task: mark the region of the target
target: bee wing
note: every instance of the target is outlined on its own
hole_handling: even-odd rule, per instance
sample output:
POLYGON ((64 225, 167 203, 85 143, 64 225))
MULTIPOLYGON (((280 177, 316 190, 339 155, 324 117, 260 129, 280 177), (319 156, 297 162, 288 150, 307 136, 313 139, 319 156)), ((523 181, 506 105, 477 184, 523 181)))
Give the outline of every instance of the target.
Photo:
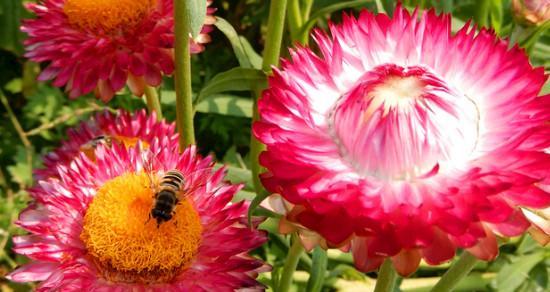
POLYGON ((205 186, 209 182, 210 176, 209 176, 212 172, 211 168, 207 167, 207 168, 198 169, 193 171, 189 173, 184 174, 185 178, 185 185, 183 190, 179 192, 180 200, 188 196, 193 193, 200 188, 205 186), (188 185, 192 182, 195 182, 190 186, 188 185))
POLYGON ((156 177, 155 172, 154 165, 154 161, 156 158, 154 153, 148 150, 146 150, 141 152, 143 168, 143 170, 146 174, 149 180, 150 186, 153 190, 155 187, 155 181, 157 181, 153 178, 156 177))

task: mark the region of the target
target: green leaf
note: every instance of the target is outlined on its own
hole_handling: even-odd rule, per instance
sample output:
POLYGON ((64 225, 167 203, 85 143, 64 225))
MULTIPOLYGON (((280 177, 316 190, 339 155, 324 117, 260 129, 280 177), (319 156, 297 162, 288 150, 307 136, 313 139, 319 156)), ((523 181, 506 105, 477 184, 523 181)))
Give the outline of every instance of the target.
POLYGON ((520 40, 520 45, 529 53, 530 53, 534 46, 542 35, 548 30, 550 29, 550 21, 546 21, 545 23, 539 26, 525 39, 521 41, 520 40))
POLYGON ((263 192, 256 194, 256 195, 250 204, 248 211, 248 222, 250 225, 251 221, 251 218, 256 208, 258 208, 263 201, 264 200, 270 195, 267 191, 263 190, 261 191, 263 192))
POLYGON ((496 279, 496 284, 498 292, 511 292, 518 288, 528 277, 528 273, 540 262, 544 260, 544 251, 539 251, 529 255, 524 255, 519 258, 511 263, 504 266, 499 272, 496 279))
POLYGON ((207 11, 207 7, 206 2, 208 1, 194 0, 184 0, 187 2, 187 6, 190 24, 190 32, 193 38, 197 37, 202 29, 206 15, 207 11))
POLYGON ((491 9, 489 15, 490 20, 492 28, 494 29, 498 36, 499 34, 500 36, 503 23, 504 5, 502 0, 492 0, 491 5, 491 9))
POLYGON ((222 72, 213 77, 203 88, 200 92, 196 100, 197 104, 202 102, 206 98, 218 93, 230 91, 251 91, 259 85, 262 85, 266 83, 266 76, 263 71, 255 69, 236 67, 224 72, 222 72))
POLYGON ((21 17, 24 10, 22 6, 22 1, 18 0, 2 0, 0 3, 0 27, 2 28, 0 31, 0 49, 7 50, 20 55, 23 51, 22 42, 24 36, 19 29, 21 17))
POLYGON ((213 95, 199 103, 195 108, 196 111, 206 113, 211 113, 234 116, 252 118, 253 100, 233 95, 217 94, 213 95))
POLYGON ((227 37, 230 42, 241 67, 246 68, 252 68, 261 69, 262 59, 260 55, 256 53, 248 41, 243 37, 238 35, 236 31, 231 24, 224 19, 217 16, 217 20, 215 26, 227 37))
POLYGON ((313 262, 308 281, 307 286, 307 291, 312 292, 318 292, 322 289, 326 271, 327 265, 327 256, 326 251, 321 248, 322 247, 317 246, 313 251, 313 262))
POLYGON ((255 197, 255 193, 250 191, 242 190, 236 194, 232 200, 234 202, 238 202, 244 200, 251 201, 255 197))
POLYGON ((32 185, 33 179, 32 175, 33 165, 29 164, 38 161, 31 156, 35 156, 35 152, 31 149, 27 150, 24 146, 20 145, 21 146, 17 146, 17 153, 14 159, 16 164, 6 167, 13 181, 23 186, 28 186, 32 185))
POLYGON ((227 170, 226 178, 232 183, 245 183, 244 190, 252 191, 254 189, 251 178, 251 174, 250 170, 236 167, 235 166, 225 165, 218 163, 215 165, 215 169, 219 169, 220 167, 224 166, 227 170))
POLYGON ((356 7, 367 4, 372 1, 366 0, 356 0, 352 1, 348 1, 342 2, 327 6, 319 10, 312 14, 310 18, 302 27, 299 34, 301 36, 309 34, 309 32, 313 27, 317 21, 319 19, 323 17, 336 11, 348 8, 356 7))
POLYGON ((543 87, 541 91, 540 95, 545 95, 550 93, 550 80, 547 80, 547 81, 543 87))

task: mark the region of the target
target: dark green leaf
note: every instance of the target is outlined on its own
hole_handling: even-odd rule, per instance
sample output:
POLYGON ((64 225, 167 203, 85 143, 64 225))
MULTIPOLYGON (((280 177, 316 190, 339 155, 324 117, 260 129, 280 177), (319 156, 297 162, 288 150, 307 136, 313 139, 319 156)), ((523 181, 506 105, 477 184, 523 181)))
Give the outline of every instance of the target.
POLYGON ((313 262, 312 267, 310 272, 310 276, 307 285, 307 291, 312 292, 318 292, 322 289, 326 271, 327 265, 327 255, 325 250, 318 246, 313 250, 313 262))
POLYGON ((299 35, 305 35, 309 34, 309 32, 313 27, 317 21, 319 19, 323 17, 336 11, 348 8, 356 7, 367 4, 372 1, 366 0, 356 0, 352 1, 348 1, 342 2, 327 6, 319 10, 312 14, 310 18, 302 27, 299 35))
POLYGON ((8 50, 17 54, 21 54, 23 50, 22 44, 23 36, 19 29, 21 17, 23 12, 22 1, 18 0, 2 0, 0 3, 0 49, 8 50))
POLYGON ((253 68, 260 69, 261 67, 262 59, 254 50, 247 40, 243 37, 238 35, 234 28, 225 19, 218 17, 215 25, 219 30, 223 32, 230 42, 241 67, 246 68, 253 68))
POLYGON ((218 74, 209 81, 200 92, 195 103, 199 103, 210 96, 218 93, 230 91, 251 91, 258 86, 264 84, 266 81, 266 77, 263 71, 255 69, 237 67, 218 74))
POLYGON ((261 191, 263 192, 256 194, 249 207, 248 213, 248 217, 249 225, 252 216, 256 208, 270 195, 267 191, 263 190, 261 191))

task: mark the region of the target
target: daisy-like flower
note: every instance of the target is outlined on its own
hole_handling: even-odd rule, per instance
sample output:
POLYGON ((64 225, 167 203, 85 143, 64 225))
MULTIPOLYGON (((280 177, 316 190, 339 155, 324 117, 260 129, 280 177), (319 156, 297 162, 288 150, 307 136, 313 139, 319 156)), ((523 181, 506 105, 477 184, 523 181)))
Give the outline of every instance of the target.
POLYGON ((275 204, 287 212, 282 229, 288 232, 291 226, 316 232, 318 239, 308 236, 310 242, 316 241, 325 246, 352 250, 357 268, 367 271, 377 268, 386 257, 391 257, 397 270, 405 275, 415 271, 422 257, 428 264, 438 264, 452 259, 457 248, 464 248, 482 260, 493 260, 499 252, 495 235, 514 236, 522 233, 531 225, 519 208, 540 209, 550 206, 550 155, 543 150, 550 145, 550 96, 537 96, 546 79, 543 68, 532 68, 524 52, 516 47, 509 50, 507 42, 498 39, 493 32, 483 29, 478 32, 468 24, 452 36, 450 15, 436 15, 434 11, 409 14, 403 7, 398 7, 393 18, 364 11, 357 18, 345 16, 341 25, 330 25, 330 36, 318 30, 313 35, 322 55, 317 55, 307 48, 299 48, 291 52, 292 61, 283 61, 281 70, 275 70, 259 104, 261 120, 254 125, 254 134, 268 147, 259 160, 269 171, 261 177, 267 189, 282 196, 288 202, 275 204))
POLYGON ((515 18, 521 23, 529 25, 541 25, 545 22, 550 20, 550 0, 512 0, 512 11, 515 18))
MULTIPOLYGON (((247 225, 247 203, 231 203, 231 199, 242 186, 223 183, 224 169, 213 171, 211 158, 200 158, 192 146, 179 155, 177 145, 157 141, 144 151, 140 144, 129 148, 115 144, 110 147, 98 146, 95 162, 82 153, 68 165, 58 167, 58 177, 40 181, 38 186, 29 191, 35 202, 21 213, 17 224, 31 234, 14 237, 14 251, 33 260, 10 274, 6 278, 18 282, 40 281, 37 291, 232 291, 243 286, 253 290, 263 288, 255 279, 258 273, 266 268, 263 262, 247 254, 250 250, 259 246, 265 241, 265 234, 247 225), (184 176, 184 186, 171 219, 159 225, 150 215, 156 200, 154 196, 157 183, 168 170, 178 170, 184 176)), ((260 220, 253 220, 254 227, 260 220)))
MULTIPOLYGON (((39 75, 39 80, 54 80, 53 84, 58 87, 65 86, 71 98, 75 98, 93 91, 97 97, 108 102, 126 83, 134 95, 141 96, 146 85, 157 86, 161 83, 163 74, 171 74, 174 70, 174 33, 173 0, 43 0, 40 4, 30 3, 27 7, 36 14, 36 19, 25 20, 21 28, 29 36, 25 43, 26 49, 26 57, 37 62, 49 62, 49 66, 39 75)), ((207 14, 202 31, 196 39, 190 39, 192 53, 200 53, 204 48, 204 44, 210 42, 209 34, 215 21, 214 8, 207 8, 207 14)), ((212 1, 203 0, 210 5, 212 1)))
POLYGON ((98 144, 103 144, 107 145, 116 144, 120 144, 129 147, 135 146, 139 140, 145 148, 156 139, 166 138, 169 144, 177 144, 177 133, 175 133, 175 124, 156 120, 155 112, 148 116, 144 109, 132 114, 125 111, 119 110, 116 115, 107 111, 96 114, 92 120, 81 123, 78 127, 69 129, 67 133, 68 139, 62 142, 61 146, 52 152, 47 154, 43 159, 44 168, 35 170, 34 174, 37 180, 41 180, 50 177, 58 177, 58 173, 57 166, 62 164, 67 165, 81 152, 85 153, 91 160, 95 159, 94 151, 98 144))

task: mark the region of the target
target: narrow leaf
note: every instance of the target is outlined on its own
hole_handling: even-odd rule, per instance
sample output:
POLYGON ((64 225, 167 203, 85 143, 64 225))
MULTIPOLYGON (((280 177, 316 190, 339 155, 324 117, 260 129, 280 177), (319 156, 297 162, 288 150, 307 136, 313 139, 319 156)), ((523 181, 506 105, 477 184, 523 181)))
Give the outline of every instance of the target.
POLYGON ((309 34, 309 32, 318 20, 319 19, 327 15, 339 10, 355 7, 367 4, 372 1, 368 0, 355 0, 353 1, 348 1, 342 2, 327 6, 319 10, 312 14, 309 20, 303 25, 299 35, 303 36, 309 34))
POLYGON ((202 29, 206 15, 207 11, 207 7, 206 2, 208 1, 198 0, 184 0, 188 3, 186 4, 188 10, 187 12, 189 17, 190 25, 190 32, 193 38, 197 37, 202 29))
POLYGON ((216 94, 204 100, 198 104, 195 108, 196 111, 206 113, 212 113, 232 116, 252 118, 253 101, 250 99, 232 95, 216 94))
POLYGON ((197 104, 201 102, 207 97, 218 93, 230 91, 252 91, 255 86, 266 82, 266 77, 263 71, 255 69, 237 67, 218 74, 211 79, 203 88, 199 94, 196 101, 197 104))
POLYGON ((246 68, 253 68, 260 69, 262 60, 260 56, 254 51, 252 47, 247 40, 243 37, 238 35, 236 31, 231 24, 224 19, 217 16, 217 21, 215 25, 229 40, 237 58, 241 67, 246 68))
POLYGON ((311 268, 310 275, 307 285, 307 291, 313 292, 317 292, 321 291, 323 286, 327 265, 327 255, 325 250, 318 246, 313 250, 313 263, 311 268))
POLYGON ((528 277, 528 272, 540 262, 544 260, 544 251, 540 251, 529 255, 525 255, 515 261, 504 266, 500 271, 497 276, 496 280, 497 290, 501 292, 512 292, 522 284, 528 277))

